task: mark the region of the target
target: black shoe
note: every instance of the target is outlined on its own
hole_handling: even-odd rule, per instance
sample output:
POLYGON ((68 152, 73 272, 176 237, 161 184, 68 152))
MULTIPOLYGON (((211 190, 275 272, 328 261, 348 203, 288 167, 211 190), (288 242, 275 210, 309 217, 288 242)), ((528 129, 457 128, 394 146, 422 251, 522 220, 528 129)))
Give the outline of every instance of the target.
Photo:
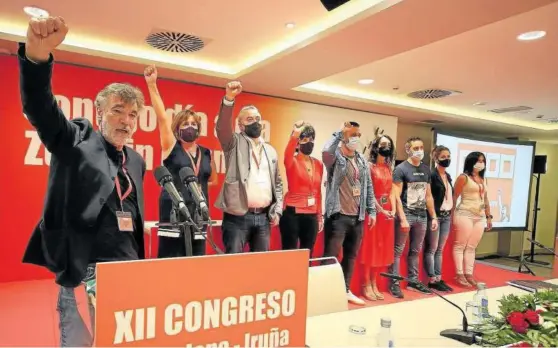
POLYGON ((419 282, 414 283, 408 284, 407 288, 410 290, 411 290, 424 294, 432 294, 432 292, 423 284, 419 282))
POLYGON ((439 292, 444 292, 448 291, 446 287, 445 288, 441 281, 437 281, 439 282, 429 282, 428 284, 428 288, 431 289, 435 290, 439 292))
POLYGON ((438 283, 442 286, 440 287, 446 288, 444 289, 447 289, 442 291, 452 292, 453 290, 453 288, 451 287, 446 283, 442 280, 441 279, 438 283))
POLYGON ((396 298, 403 299, 404 297, 400 287, 399 283, 395 282, 391 284, 389 288, 389 291, 392 296, 396 298))

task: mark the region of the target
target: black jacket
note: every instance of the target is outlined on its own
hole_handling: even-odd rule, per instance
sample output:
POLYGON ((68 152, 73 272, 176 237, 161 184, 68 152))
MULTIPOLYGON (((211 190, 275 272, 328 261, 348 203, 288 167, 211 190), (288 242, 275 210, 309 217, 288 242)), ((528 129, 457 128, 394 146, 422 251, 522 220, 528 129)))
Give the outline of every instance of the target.
MULTIPOLYGON (((446 188, 444 184, 443 180, 436 168, 434 168, 431 173, 431 190, 434 202, 436 214, 440 214, 440 208, 444 200, 446 192, 446 188)), ((453 193, 453 188, 452 179, 450 175, 446 172, 447 179, 453 193)))
MULTIPOLYGON (((60 109, 51 89, 51 81, 53 62, 52 55, 47 63, 35 64, 25 58, 25 46, 21 44, 18 52, 20 75, 20 88, 23 110, 30 122, 37 131, 42 142, 51 154, 51 159, 47 191, 42 216, 31 237, 23 258, 23 262, 46 267, 56 275, 56 282, 62 286, 73 287, 78 286, 84 277, 96 236, 95 224, 102 207, 116 186, 114 180, 118 169, 117 164, 109 161, 101 136, 87 119, 82 118, 68 121, 60 109)), ((144 206, 143 179, 145 172, 145 162, 138 153, 129 148, 125 150, 128 156, 126 166, 137 192, 137 200, 141 216, 141 227, 143 232, 144 206)), ((138 243, 140 258, 143 258, 144 247, 142 238, 138 243)))

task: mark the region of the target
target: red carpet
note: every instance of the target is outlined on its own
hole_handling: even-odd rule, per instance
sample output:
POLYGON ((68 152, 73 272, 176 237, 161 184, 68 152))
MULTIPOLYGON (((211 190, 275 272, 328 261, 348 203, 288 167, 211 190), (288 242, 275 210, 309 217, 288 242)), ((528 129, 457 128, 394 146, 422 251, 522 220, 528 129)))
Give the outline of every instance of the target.
MULTIPOLYGON (((8 283, 0 283, 0 346, 58 346, 58 319, 56 309, 57 288, 52 280, 32 281, 8 283)), ((480 281, 486 282, 489 287, 504 286, 509 279, 536 279, 528 275, 522 274, 480 264, 476 264, 476 273, 480 281)), ((85 294, 81 287, 77 293, 81 313, 85 314, 85 294)), ((422 298, 426 296, 410 291, 405 291, 405 301, 422 298)), ((397 302, 387 293, 385 301, 368 302, 369 305, 378 305, 397 302)), ((88 315, 82 315, 83 319, 88 320, 88 315)), ((456 286, 456 291, 468 291, 459 289, 456 286)), ((352 308, 362 308, 357 305, 352 308)))

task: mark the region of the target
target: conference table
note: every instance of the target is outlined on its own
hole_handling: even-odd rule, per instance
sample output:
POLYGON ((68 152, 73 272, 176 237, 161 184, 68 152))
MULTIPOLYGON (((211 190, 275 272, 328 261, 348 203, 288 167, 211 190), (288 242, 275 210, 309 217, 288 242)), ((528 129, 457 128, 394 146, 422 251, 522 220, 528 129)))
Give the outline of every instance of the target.
MULTIPOLYGON (((434 347, 438 346, 451 347, 467 346, 466 345, 440 336, 441 330, 461 328, 462 315, 460 311, 435 295, 424 299, 381 305, 311 317, 307 318, 306 343, 309 347, 376 347, 376 336, 379 331, 381 318, 390 318, 392 323, 391 331, 395 341, 393 345, 401 347, 434 347), (354 334, 348 329, 352 325, 366 328, 366 334, 354 334)), ((508 294, 528 294, 527 292, 511 286, 504 286, 487 289, 490 314, 494 315, 498 313, 499 299, 508 294)), ((466 303, 473 300, 475 291, 470 291, 457 294, 448 295, 447 298, 457 304, 465 311, 466 303)), ((547 282, 558 284, 558 279, 554 279, 547 282)))

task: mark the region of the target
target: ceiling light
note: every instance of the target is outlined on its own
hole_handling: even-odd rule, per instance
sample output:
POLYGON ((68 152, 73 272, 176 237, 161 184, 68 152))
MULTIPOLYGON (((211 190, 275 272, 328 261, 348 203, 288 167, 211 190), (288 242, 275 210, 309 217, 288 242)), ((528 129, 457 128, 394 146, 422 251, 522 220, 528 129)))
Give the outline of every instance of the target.
POLYGON ((539 39, 545 36, 547 32, 543 31, 533 31, 529 32, 523 33, 517 36, 517 39, 521 41, 530 41, 539 39))
POLYGON ((286 23, 285 26, 287 29, 291 29, 295 27, 295 23, 293 22, 288 22, 290 23, 286 23))
POLYGON ((375 81, 372 79, 362 79, 358 81, 359 84, 366 85, 372 84, 375 81))
POLYGON ((477 102, 472 105, 477 106, 482 106, 487 104, 484 102, 477 102))
POLYGON ((32 17, 48 17, 49 15, 49 13, 47 11, 37 7, 29 6, 27 6, 23 8, 23 9, 25 13, 32 17))

